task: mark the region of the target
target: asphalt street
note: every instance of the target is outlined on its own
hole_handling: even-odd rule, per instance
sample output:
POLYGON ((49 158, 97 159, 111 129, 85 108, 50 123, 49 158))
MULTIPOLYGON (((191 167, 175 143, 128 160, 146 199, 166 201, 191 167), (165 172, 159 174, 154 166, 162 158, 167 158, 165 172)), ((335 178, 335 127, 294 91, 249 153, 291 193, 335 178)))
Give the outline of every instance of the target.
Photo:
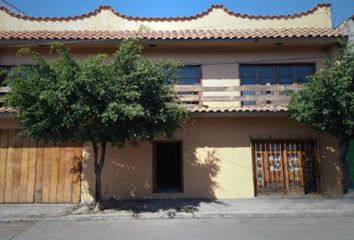
POLYGON ((334 240, 350 240, 354 239, 354 217, 279 217, 277 218, 222 218, 200 219, 157 219, 87 220, 75 221, 62 219, 58 220, 50 220, 35 222, 16 222, 0 223, 0 239, 3 240, 69 240, 73 239, 78 240, 84 240, 127 239, 132 240, 139 239, 182 239, 187 240, 230 239, 265 240, 269 239, 276 240, 288 240, 297 239, 305 240, 309 239, 334 240))

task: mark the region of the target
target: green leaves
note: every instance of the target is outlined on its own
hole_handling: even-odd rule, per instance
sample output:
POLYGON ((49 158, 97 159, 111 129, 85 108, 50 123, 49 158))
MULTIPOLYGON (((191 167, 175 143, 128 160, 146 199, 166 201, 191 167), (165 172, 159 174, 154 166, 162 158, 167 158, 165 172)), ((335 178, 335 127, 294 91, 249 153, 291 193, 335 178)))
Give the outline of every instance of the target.
POLYGON ((329 62, 327 68, 320 71, 311 76, 309 82, 304 89, 298 92, 293 95, 289 105, 290 116, 297 120, 304 123, 314 129, 323 132, 327 132, 343 140, 350 140, 354 138, 354 45, 348 45, 342 49, 339 55, 335 61, 329 62))
POLYGON ((176 94, 172 87, 176 77, 176 70, 177 64, 169 62, 155 62, 141 57, 142 48, 138 39, 130 39, 122 42, 119 50, 114 53, 111 61, 107 61, 107 55, 99 54, 91 56, 81 61, 76 60, 71 54, 69 49, 61 44, 55 44, 52 48, 59 56, 53 61, 45 60, 37 53, 29 49, 20 50, 20 54, 28 54, 32 56, 33 65, 17 67, 8 78, 12 90, 7 99, 8 104, 17 109, 19 119, 26 132, 36 138, 41 138, 54 141, 65 141, 69 140, 82 141, 110 142, 120 144, 126 141, 149 140, 158 134, 171 136, 174 130, 182 126, 184 120, 188 115, 186 109, 176 99, 176 94))

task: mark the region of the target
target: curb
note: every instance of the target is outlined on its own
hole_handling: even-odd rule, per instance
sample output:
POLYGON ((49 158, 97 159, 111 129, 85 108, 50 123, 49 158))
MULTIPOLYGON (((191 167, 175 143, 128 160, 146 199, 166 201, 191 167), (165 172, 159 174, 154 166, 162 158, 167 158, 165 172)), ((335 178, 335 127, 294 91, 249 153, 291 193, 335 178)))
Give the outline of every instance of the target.
POLYGON ((178 212, 171 213, 171 212, 143 213, 135 214, 137 213, 125 213, 103 214, 85 214, 60 216, 42 217, 31 217, 19 218, 19 217, 0 219, 0 223, 17 222, 40 221, 89 221, 112 220, 130 220, 135 219, 140 220, 167 219, 205 219, 226 218, 230 219, 235 218, 287 218, 291 217, 292 218, 321 217, 354 217, 354 211, 335 211, 331 210, 329 211, 321 210, 319 211, 295 212, 290 211, 274 213, 266 212, 252 212, 254 213, 246 212, 203 212, 205 213, 196 212, 192 213, 178 212))

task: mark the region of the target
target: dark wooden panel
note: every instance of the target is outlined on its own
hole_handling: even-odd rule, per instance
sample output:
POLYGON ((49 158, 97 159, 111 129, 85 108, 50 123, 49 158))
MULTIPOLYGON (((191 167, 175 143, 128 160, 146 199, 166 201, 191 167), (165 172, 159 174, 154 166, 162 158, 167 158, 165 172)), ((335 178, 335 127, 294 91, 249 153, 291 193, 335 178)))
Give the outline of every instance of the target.
POLYGON ((256 194, 282 192, 287 193, 291 192, 310 193, 316 192, 317 188, 316 180, 315 159, 315 146, 314 141, 296 140, 258 140, 253 142, 253 147, 254 151, 253 155, 255 168, 256 190, 256 194))

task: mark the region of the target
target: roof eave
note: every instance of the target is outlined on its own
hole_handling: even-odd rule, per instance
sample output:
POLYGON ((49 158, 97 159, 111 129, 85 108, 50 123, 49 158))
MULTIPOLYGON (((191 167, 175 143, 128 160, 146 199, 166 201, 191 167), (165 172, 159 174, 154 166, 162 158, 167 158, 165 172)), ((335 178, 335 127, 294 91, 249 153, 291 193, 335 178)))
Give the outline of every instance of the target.
POLYGON ((14 118, 18 115, 15 113, 0 113, 0 119, 3 119, 14 118))
MULTIPOLYGON (((308 41, 310 43, 315 41, 319 41, 330 44, 337 43, 339 39, 346 39, 346 36, 334 36, 332 37, 280 37, 258 38, 237 38, 231 39, 227 38, 221 39, 143 39, 144 43, 150 44, 167 43, 231 43, 268 43, 281 41, 294 42, 292 43, 308 41)), ((60 42, 72 44, 90 45, 101 44, 113 45, 119 43, 124 39, 0 39, 0 45, 6 46, 11 45, 22 45, 26 44, 47 45, 53 42, 60 42)))
MULTIPOLYGON (((275 112, 269 111, 226 111, 222 112, 190 112, 192 118, 217 118, 221 117, 230 118, 234 117, 241 118, 260 118, 258 117, 265 118, 285 118, 289 116, 288 112, 286 111, 273 111, 275 112)), ((0 119, 16 118, 18 114, 14 113, 0 113, 0 119)))
POLYGON ((229 112, 191 112, 191 117, 194 118, 236 118, 234 117, 241 118, 285 118, 289 117, 289 115, 287 111, 274 111, 276 112, 268 111, 264 111, 260 112, 254 111, 245 111, 247 112, 241 111, 233 111, 229 112))

